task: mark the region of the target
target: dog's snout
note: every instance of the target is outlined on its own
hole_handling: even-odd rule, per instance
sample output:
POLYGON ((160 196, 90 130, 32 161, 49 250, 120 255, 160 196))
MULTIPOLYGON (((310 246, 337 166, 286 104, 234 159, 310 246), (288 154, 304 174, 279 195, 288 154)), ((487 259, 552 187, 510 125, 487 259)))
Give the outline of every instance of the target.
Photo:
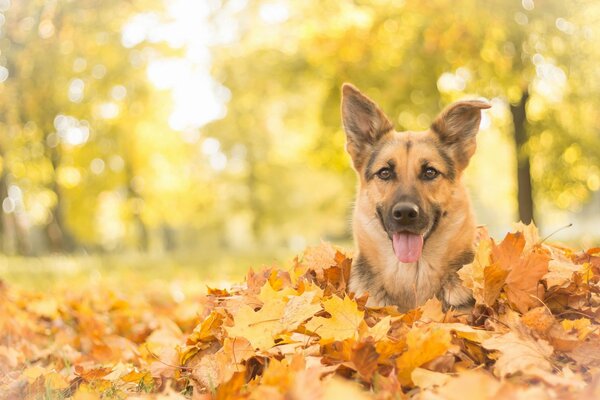
POLYGON ((419 209, 417 205, 412 203, 406 202, 402 202, 395 204, 392 210, 392 216, 395 221, 402 225, 410 225, 416 222, 419 216, 419 209))

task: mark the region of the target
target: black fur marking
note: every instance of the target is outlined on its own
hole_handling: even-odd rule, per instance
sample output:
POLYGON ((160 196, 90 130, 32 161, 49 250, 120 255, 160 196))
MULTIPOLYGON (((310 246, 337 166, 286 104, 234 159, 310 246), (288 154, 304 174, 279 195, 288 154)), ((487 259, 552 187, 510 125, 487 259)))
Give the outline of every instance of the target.
POLYGON ((472 262, 474 258, 474 252, 471 250, 466 250, 462 252, 458 254, 459 255, 449 262, 449 268, 453 271, 458 271, 463 266, 472 262))
MULTIPOLYGON (((376 213, 381 224, 382 229, 387 233, 387 230, 385 226, 382 209, 382 207, 380 204, 376 206, 376 213)), ((389 237, 389 232, 388 235, 389 237)))
POLYGON ((373 165, 377 158, 381 150, 382 146, 377 146, 371 153, 368 160, 365 171, 365 178, 368 182, 369 181, 374 178, 375 174, 376 171, 372 171, 372 169, 373 165))
POLYGON ((409 140, 405 143, 406 145, 406 149, 407 153, 409 152, 413 144, 413 142, 409 140))
POLYGON ((456 170, 454 161, 452 159, 447 152, 443 149, 436 145, 437 146, 435 146, 440 156, 444 161, 446 165, 446 171, 447 169, 446 175, 449 180, 453 182, 456 177, 456 170))
POLYGON ((426 241, 437 228, 439 224, 442 214, 441 208, 436 204, 432 205, 434 220, 431 228, 427 234, 424 238, 426 241))
POLYGON ((375 280, 376 276, 373 272, 373 267, 369 263, 366 258, 359 254, 353 264, 352 268, 354 268, 356 275, 361 282, 365 282, 367 287, 371 287, 375 280))

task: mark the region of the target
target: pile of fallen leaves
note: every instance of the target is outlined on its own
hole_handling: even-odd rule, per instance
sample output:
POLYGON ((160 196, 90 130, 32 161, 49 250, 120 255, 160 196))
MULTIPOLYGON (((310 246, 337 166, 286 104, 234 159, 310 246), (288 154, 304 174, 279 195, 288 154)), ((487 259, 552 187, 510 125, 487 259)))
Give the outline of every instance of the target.
POLYGON ((308 250, 287 270, 271 268, 249 273, 244 284, 230 289, 208 289, 208 294, 182 303, 156 293, 125 297, 101 288, 49 295, 22 292, 0 286, 0 394, 7 398, 119 398, 141 396, 212 399, 405 399, 600 399, 600 247, 579 253, 569 248, 541 243, 534 226, 523 226, 497 243, 482 230, 474 262, 458 271, 465 285, 472 290, 477 303, 471 313, 444 311, 436 298, 406 313, 399 313, 395 307, 366 308, 366 297, 354 298, 346 292, 352 259, 328 243, 308 250))

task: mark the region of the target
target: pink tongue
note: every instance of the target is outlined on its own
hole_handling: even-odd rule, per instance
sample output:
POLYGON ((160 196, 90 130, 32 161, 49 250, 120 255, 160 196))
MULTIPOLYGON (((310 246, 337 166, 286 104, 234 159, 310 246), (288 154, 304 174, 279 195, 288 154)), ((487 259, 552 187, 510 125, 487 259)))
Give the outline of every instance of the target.
POLYGON ((410 233, 403 232, 401 233, 394 233, 392 240, 394 253, 399 261, 405 263, 416 262, 421 255, 423 244, 423 237, 424 236, 410 233))

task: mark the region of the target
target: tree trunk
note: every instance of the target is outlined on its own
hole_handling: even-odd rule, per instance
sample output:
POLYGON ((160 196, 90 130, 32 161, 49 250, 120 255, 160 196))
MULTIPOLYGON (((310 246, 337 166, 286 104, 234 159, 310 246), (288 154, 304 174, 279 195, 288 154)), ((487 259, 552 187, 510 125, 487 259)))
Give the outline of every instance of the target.
POLYGON ((56 196, 56 203, 51 212, 51 219, 46 228, 46 233, 50 243, 50 247, 53 252, 71 252, 75 250, 76 244, 75 240, 66 226, 64 219, 64 201, 61 187, 57 182, 56 174, 60 164, 60 150, 56 148, 51 148, 49 154, 54 171, 54 178, 51 187, 56 196))
POLYGON ((522 222, 528 224, 534 220, 534 210, 530 164, 530 154, 523 148, 528 141, 527 128, 527 124, 526 105, 530 94, 525 90, 522 95, 519 103, 510 106, 513 121, 515 150, 517 157, 517 180, 518 202, 519 217, 522 222))

